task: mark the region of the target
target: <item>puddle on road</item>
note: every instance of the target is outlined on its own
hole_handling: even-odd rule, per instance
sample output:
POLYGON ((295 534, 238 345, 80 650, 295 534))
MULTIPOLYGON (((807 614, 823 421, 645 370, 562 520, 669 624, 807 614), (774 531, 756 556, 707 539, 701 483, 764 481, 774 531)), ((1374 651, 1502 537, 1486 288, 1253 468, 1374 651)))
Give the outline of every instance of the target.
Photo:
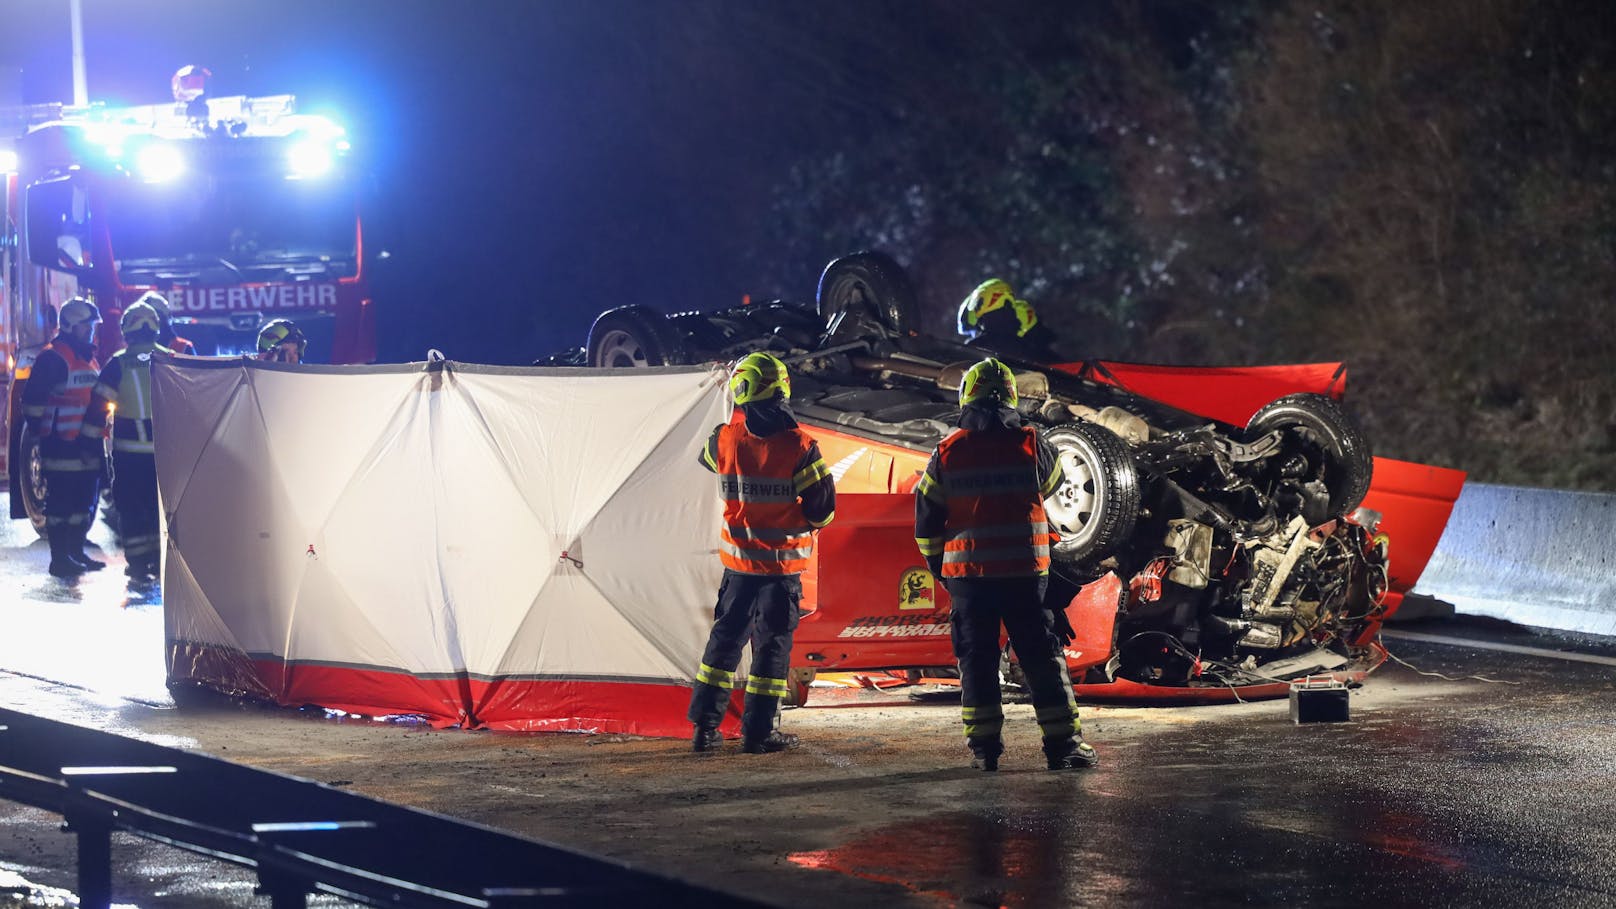
POLYGON ((1082 840, 1081 818, 1056 812, 1031 811, 1002 817, 955 813, 926 817, 883 828, 834 849, 799 852, 788 856, 788 861, 800 867, 832 871, 882 883, 895 884, 919 896, 957 904, 1021 907, 1068 904, 1059 892, 1066 868, 1082 840))

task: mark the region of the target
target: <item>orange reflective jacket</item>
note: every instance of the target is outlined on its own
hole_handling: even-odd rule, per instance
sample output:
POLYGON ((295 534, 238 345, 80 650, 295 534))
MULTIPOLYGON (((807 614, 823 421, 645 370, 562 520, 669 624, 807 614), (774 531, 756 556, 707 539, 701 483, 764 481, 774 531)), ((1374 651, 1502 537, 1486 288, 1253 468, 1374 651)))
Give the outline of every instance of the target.
POLYGON ((805 468, 799 466, 813 449, 813 442, 796 427, 761 438, 748 432, 743 421, 733 421, 716 431, 712 466, 719 477, 725 524, 721 532, 720 559, 725 567, 741 573, 765 575, 794 575, 806 571, 813 547, 812 526, 802 509, 799 496, 803 489, 828 475, 819 459, 805 468))
POLYGON ((64 383, 50 390, 46 401, 42 434, 71 442, 79 436, 98 376, 98 365, 94 359, 86 360, 80 358, 70 344, 53 342, 46 348, 57 354, 66 363, 68 374, 64 383))
POLYGON ((937 451, 938 482, 947 510, 942 557, 943 577, 1031 576, 1048 574, 1050 562, 1050 538, 1038 473, 1038 434, 1032 426, 1010 429, 971 432, 959 429, 939 444, 937 451))

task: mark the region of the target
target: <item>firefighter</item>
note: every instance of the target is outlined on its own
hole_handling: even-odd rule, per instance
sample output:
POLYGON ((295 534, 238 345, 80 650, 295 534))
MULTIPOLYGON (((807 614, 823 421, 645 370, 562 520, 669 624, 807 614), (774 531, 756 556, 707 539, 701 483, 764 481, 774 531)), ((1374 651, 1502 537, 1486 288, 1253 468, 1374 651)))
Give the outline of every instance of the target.
POLYGON ((306 338, 294 322, 283 318, 272 320, 264 325, 257 336, 257 359, 263 361, 289 363, 301 363, 307 344, 306 338))
POLYGON ((701 464, 718 475, 724 518, 719 551, 724 571, 717 598, 714 623, 697 674, 688 716, 694 726, 693 747, 696 752, 716 751, 722 743, 718 727, 730 700, 743 647, 750 640, 752 650, 742 721, 744 753, 778 752, 797 745, 797 737, 777 730, 779 701, 787 692, 789 659, 801 593, 800 575, 807 567, 817 530, 829 524, 834 514, 835 485, 816 444, 801 431, 789 407, 790 381, 786 366, 771 354, 756 352, 741 358, 730 375, 729 386, 741 417, 715 428, 699 457, 701 464))
POLYGON ((959 428, 938 445, 916 487, 916 542, 932 573, 941 577, 950 596, 952 638, 961 678, 963 724, 976 769, 996 771, 1003 748, 1001 736, 1003 721, 999 678, 1000 624, 1006 629, 1029 685, 1049 770, 1096 766, 1097 754, 1083 739, 1061 644, 1072 639, 1063 608, 1052 611, 1044 607, 1051 539, 1042 501, 1064 480, 1055 450, 1031 427, 1023 426, 1015 409, 1017 394, 1012 371, 992 357, 972 366, 961 380, 959 428))
POLYGON ((980 347, 986 351, 1015 359, 1037 363, 1057 363, 1061 357, 1053 350, 1054 336, 1039 320, 1035 309, 1027 301, 1016 298, 1010 286, 1003 279, 992 278, 977 286, 962 303, 958 311, 957 330, 969 346, 980 347))
POLYGON ((101 439, 81 432, 98 372, 94 346, 95 329, 101 319, 97 306, 82 297, 74 297, 60 306, 57 334, 36 360, 22 392, 23 413, 29 429, 40 439, 40 452, 46 485, 45 508, 47 537, 51 553, 49 574, 66 580, 105 567, 105 563, 87 556, 84 549, 96 506, 104 456, 101 439))
POLYGON ((143 303, 151 307, 156 313, 159 319, 159 332, 156 340, 157 344, 177 354, 195 355, 195 345, 189 340, 177 335, 172 326, 169 301, 163 295, 155 291, 147 291, 135 303, 143 303))
POLYGON ((173 354, 158 342, 162 317, 149 303, 138 301, 124 311, 120 323, 127 346, 115 354, 100 372, 84 427, 84 435, 103 438, 109 410, 113 413, 112 440, 112 492, 127 562, 126 573, 132 584, 144 586, 158 577, 160 529, 152 427, 151 360, 154 353, 173 354))

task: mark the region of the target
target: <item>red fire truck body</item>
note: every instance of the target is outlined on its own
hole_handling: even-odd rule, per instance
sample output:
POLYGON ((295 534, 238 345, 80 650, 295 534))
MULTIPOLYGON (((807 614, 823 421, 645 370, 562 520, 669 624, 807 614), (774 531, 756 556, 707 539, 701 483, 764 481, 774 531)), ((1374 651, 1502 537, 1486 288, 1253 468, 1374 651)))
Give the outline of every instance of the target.
POLYGON ((0 470, 11 481, 12 517, 37 517, 37 459, 21 434, 18 400, 32 360, 54 334, 54 313, 65 300, 79 293, 97 303, 103 315, 96 342, 102 362, 124 344, 118 324, 123 309, 150 290, 166 296, 175 332, 194 343, 198 356, 226 356, 254 352, 258 328, 272 318, 292 318, 309 340, 307 358, 316 362, 361 363, 375 360, 375 312, 366 281, 358 175, 350 169, 345 131, 326 117, 297 114, 292 95, 191 100, 118 109, 35 105, 6 117, 15 135, 10 150, 0 144, 0 169, 5 181, 0 239, 0 278, 6 297, 0 312, 0 361, 8 391, 0 421, 9 442, 0 470))

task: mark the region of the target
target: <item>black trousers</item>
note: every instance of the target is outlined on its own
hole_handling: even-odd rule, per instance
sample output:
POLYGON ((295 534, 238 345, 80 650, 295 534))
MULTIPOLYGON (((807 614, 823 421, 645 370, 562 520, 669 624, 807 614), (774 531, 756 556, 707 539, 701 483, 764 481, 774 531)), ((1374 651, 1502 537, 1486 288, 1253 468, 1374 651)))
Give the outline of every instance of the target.
POLYGON ((800 579, 797 575, 749 575, 726 569, 718 593, 715 618, 698 672, 687 717, 697 726, 716 727, 721 721, 736 682, 735 675, 744 645, 751 643, 752 653, 742 724, 745 739, 759 742, 773 730, 781 700, 787 692, 789 662, 793 634, 799 623, 800 579))
POLYGON ((41 457, 45 464, 44 475, 46 490, 44 506, 47 528, 72 528, 70 533, 82 538, 93 522, 99 494, 101 472, 96 464, 85 459, 80 440, 66 441, 53 437, 41 440, 41 457), (52 465, 65 465, 67 469, 52 465))
POLYGON ((952 602, 951 621, 952 642, 959 664, 962 694, 962 717, 969 745, 978 754, 1000 755, 1003 714, 999 677, 1001 624, 1006 631, 1031 691, 1034 709, 1048 751, 1070 742, 1078 729, 1073 693, 1060 643, 1054 634, 1052 616, 1043 606, 1045 577, 1012 577, 1008 578, 949 578, 944 581, 952 602))
POLYGON ((112 459, 113 465, 112 498, 118 513, 119 527, 126 556, 131 567, 155 569, 159 556, 160 522, 154 454, 114 450, 112 459))

